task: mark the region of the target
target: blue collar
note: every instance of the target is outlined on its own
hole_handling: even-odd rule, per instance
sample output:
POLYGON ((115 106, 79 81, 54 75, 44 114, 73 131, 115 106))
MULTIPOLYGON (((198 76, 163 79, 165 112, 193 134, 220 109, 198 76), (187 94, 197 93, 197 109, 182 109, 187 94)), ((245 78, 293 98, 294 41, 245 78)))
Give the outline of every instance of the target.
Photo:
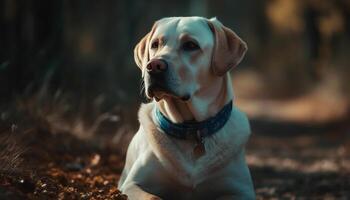
POLYGON ((206 120, 199 122, 192 121, 181 123, 174 123, 164 116, 157 107, 155 113, 155 118, 159 127, 167 134, 175 137, 181 139, 186 139, 190 135, 194 135, 201 138, 212 135, 222 128, 226 123, 231 116, 232 108, 232 101, 231 101, 223 107, 216 115, 206 120))

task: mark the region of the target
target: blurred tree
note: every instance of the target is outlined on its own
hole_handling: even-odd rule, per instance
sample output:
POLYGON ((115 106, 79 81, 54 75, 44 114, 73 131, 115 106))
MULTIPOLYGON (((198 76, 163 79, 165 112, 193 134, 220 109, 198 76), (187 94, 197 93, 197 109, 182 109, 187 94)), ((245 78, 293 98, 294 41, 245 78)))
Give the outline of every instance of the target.
MULTIPOLYGON (((237 0, 190 0, 171 0, 167 1, 155 0, 110 0, 100 1, 88 0, 80 1, 58 0, 47 1, 41 0, 0 0, 0 21, 1 25, 0 38, 1 47, 0 52, 0 91, 3 99, 11 98, 12 94, 22 94, 26 89, 33 91, 49 82, 50 91, 61 88, 75 96, 77 101, 85 98, 87 108, 90 101, 103 96, 105 106, 117 103, 137 102, 140 73, 133 60, 133 48, 141 37, 148 32, 154 21, 163 17, 174 16, 200 15, 208 17, 216 16, 227 26, 233 29, 248 43, 249 52, 241 65, 257 69, 271 84, 271 91, 290 92, 284 88, 297 85, 305 88, 308 76, 318 76, 319 63, 331 63, 348 50, 345 31, 350 32, 349 2, 345 0, 327 1, 308 0, 304 2, 289 0, 266 1, 262 0, 247 1, 237 0)), ((342 63, 338 66, 347 66, 342 63)))
POLYGON ((208 7, 207 9, 208 4, 207 0, 190 0, 189 6, 190 10, 190 12, 189 10, 190 15, 197 16, 207 16, 208 14, 208 7))
POLYGON ((2 27, 0 39, 2 45, 1 52, 1 71, 0 75, 1 91, 4 97, 13 95, 15 93, 20 93, 30 86, 37 87, 43 83, 45 75, 48 71, 52 71, 56 69, 61 59, 63 35, 62 28, 63 22, 62 1, 58 0, 51 1, 39 0, 35 1, 31 0, 25 1, 6 0, 1 2, 2 6, 1 27, 2 27))

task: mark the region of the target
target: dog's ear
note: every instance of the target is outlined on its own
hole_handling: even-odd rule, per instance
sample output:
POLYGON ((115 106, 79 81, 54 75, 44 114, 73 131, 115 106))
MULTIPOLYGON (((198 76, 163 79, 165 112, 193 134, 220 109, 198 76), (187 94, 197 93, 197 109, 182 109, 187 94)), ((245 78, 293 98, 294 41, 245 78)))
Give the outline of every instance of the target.
POLYGON ((150 40, 154 32, 156 25, 156 23, 155 23, 152 28, 150 32, 145 35, 138 43, 135 47, 134 50, 134 58, 135 62, 140 69, 142 70, 142 66, 146 64, 149 60, 149 54, 148 52, 150 40))
POLYGON ((243 58, 247 50, 247 46, 245 42, 239 37, 230 29, 226 27, 220 22, 215 18, 211 18, 208 22, 208 24, 212 32, 213 32, 215 45, 214 45, 211 64, 214 73, 219 76, 222 76, 232 68, 238 65, 243 58))

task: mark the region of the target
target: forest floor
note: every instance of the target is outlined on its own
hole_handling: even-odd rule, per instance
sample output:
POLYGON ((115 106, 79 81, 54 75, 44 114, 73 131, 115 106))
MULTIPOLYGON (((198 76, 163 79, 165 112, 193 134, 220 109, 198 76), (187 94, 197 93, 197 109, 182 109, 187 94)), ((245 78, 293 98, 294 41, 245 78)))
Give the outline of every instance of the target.
MULTIPOLYGON (((1 142, 0 157, 0 199, 128 199, 117 188, 117 183, 124 163, 124 151, 110 145, 101 145, 96 142, 97 138, 105 136, 98 135, 94 138, 82 139, 71 133, 67 132, 52 133, 47 129, 28 124, 31 129, 23 128, 19 125, 5 126, 0 129, 1 142), (15 135, 19 132, 25 133, 19 138, 15 135)), ((301 128, 299 133, 292 131, 285 134, 283 127, 273 128, 276 124, 266 126, 276 132, 262 131, 264 125, 252 121, 253 134, 247 146, 246 156, 254 182, 257 199, 350 199, 350 144, 349 125, 337 126, 338 129, 323 130, 313 129, 308 132, 301 128)))
POLYGON ((253 135, 247 147, 247 160, 253 177, 257 199, 342 199, 350 199, 350 136, 343 133, 327 132, 329 133, 316 132, 314 133, 300 134, 283 136, 269 135, 253 135))

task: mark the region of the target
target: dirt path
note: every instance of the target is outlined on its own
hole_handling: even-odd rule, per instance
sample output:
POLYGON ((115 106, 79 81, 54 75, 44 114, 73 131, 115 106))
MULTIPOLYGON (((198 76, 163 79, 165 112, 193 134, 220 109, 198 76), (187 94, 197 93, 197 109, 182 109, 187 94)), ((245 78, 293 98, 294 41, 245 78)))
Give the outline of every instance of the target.
POLYGON ((247 148, 247 161, 251 170, 257 194, 257 199, 349 199, 350 195, 350 157, 349 140, 345 138, 339 139, 336 137, 345 137, 341 134, 339 135, 333 134, 322 134, 300 135, 284 137, 266 136, 257 135, 253 136, 247 148))
MULTIPOLYGON (((116 186, 123 166, 123 157, 114 149, 100 147, 90 141, 82 141, 67 133, 53 134, 38 130, 32 130, 25 136, 25 143, 28 147, 22 155, 22 164, 11 170, 3 171, 0 176, 0 199, 127 199, 125 195, 120 194, 116 186)), ((247 161, 251 170, 257 194, 257 199, 348 199, 350 195, 350 157, 349 136, 343 133, 301 135, 282 137, 274 135, 253 135, 247 147, 247 161)))

